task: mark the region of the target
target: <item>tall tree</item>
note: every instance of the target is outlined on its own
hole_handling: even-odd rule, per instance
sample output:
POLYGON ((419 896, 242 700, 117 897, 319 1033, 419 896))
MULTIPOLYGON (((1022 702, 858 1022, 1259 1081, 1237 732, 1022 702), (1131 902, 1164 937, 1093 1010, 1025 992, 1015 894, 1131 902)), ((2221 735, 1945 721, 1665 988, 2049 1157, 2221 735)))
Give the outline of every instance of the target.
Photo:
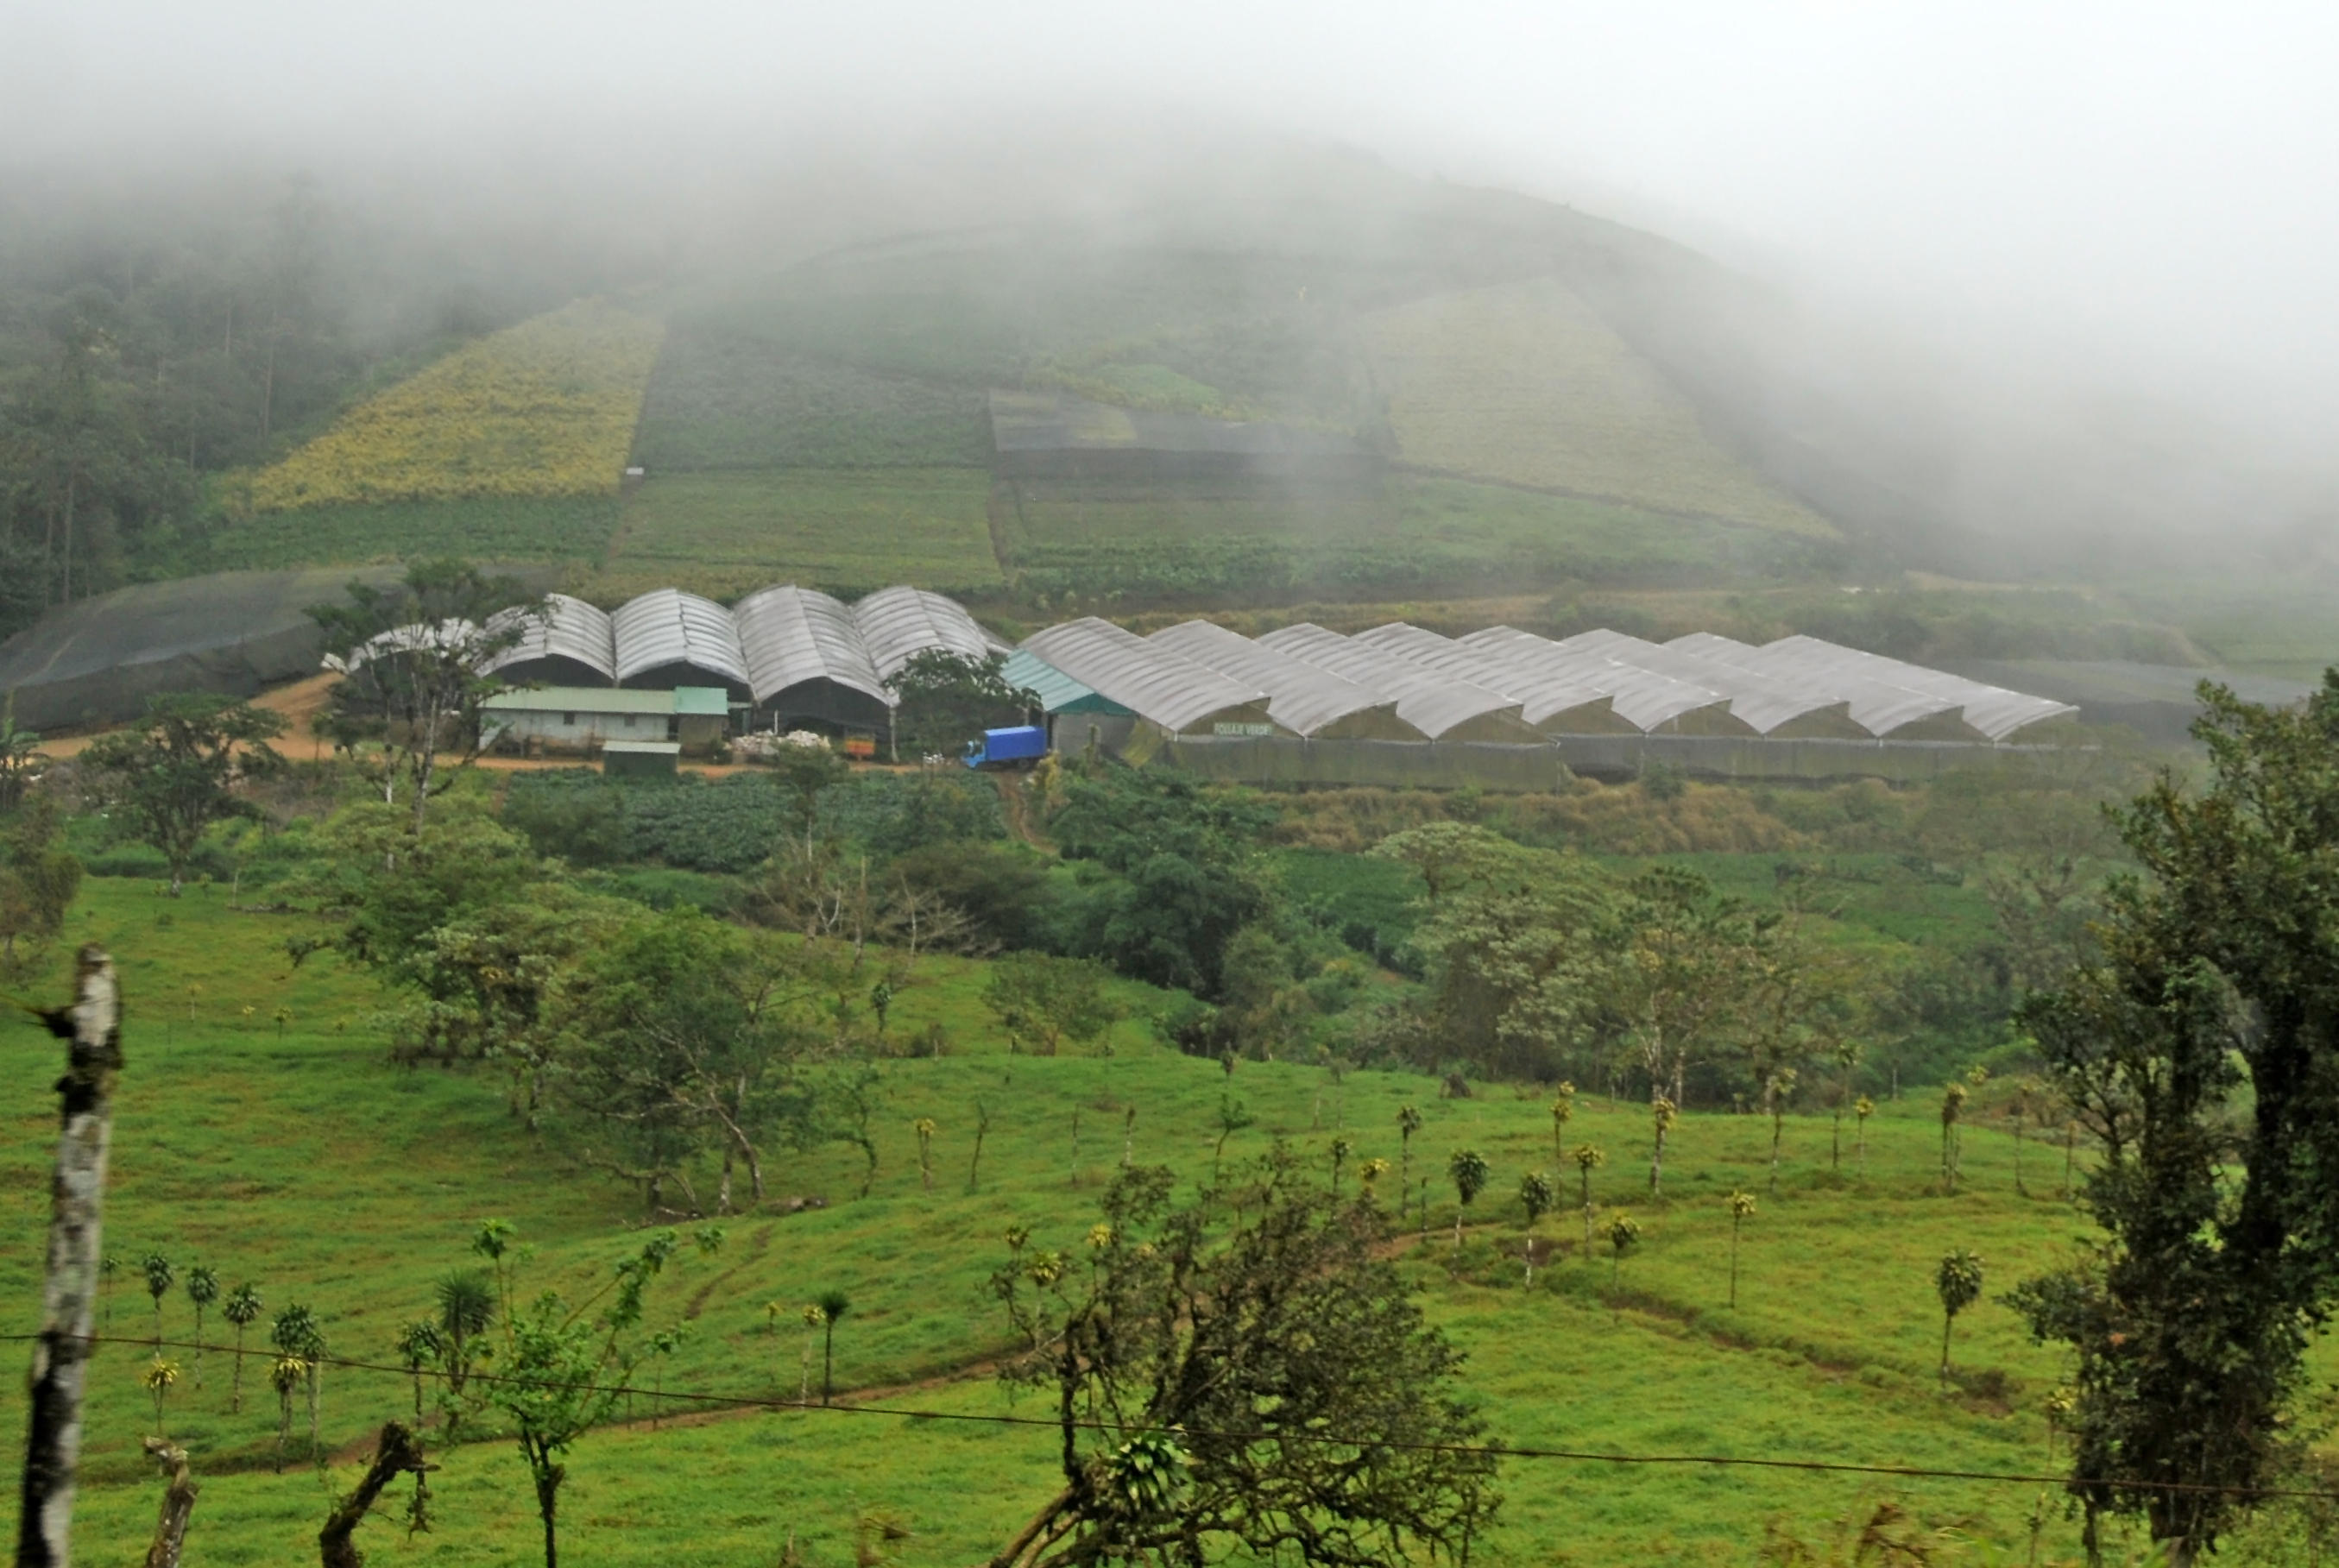
POLYGON ((1038 1055, 1054 1057, 1064 1040, 1082 1044, 1099 1038, 1121 1013, 1103 991, 1108 973, 1093 961, 1059 958, 1034 952, 1011 953, 994 962, 983 995, 984 1004, 1014 1040, 1025 1041, 1038 1055))
POLYGON ((2209 754, 2206 785, 2196 794, 2166 775, 2117 815, 2121 838, 2141 869, 2107 888, 2098 953, 2022 1011, 2063 1091, 2104 1139, 2102 1159, 2083 1183, 2082 1200, 2104 1238, 2076 1264, 2025 1282, 2010 1297, 2038 1337, 2068 1345, 2077 1356, 2072 1488, 2091 1513, 2141 1513, 2176 1562, 2189 1563, 2211 1546, 2238 1504, 2231 1490, 2262 1484, 2283 1447, 2285 1407, 2304 1376, 2304 1354, 2339 1296, 2339 670, 2297 711, 2261 709, 2206 684, 2196 734, 2209 754))
POLYGON ((1019 1337, 1032 1347, 1010 1376, 1049 1389, 1061 1421, 1061 1487, 989 1561, 989 1568, 1159 1559, 1194 1564, 1233 1552, 1263 1558, 1288 1551, 1306 1563, 1365 1568, 1442 1554, 1459 1559, 1496 1513, 1495 1459, 1476 1417, 1452 1390, 1462 1357, 1426 1323, 1381 1247, 1387 1238, 1375 1204, 1336 1201, 1285 1152, 1267 1159, 1231 1213, 1217 1195, 1173 1208, 1171 1172, 1139 1167, 1116 1178, 1091 1236, 1091 1268, 1068 1272, 1053 1254, 1013 1257, 992 1279, 1019 1337))
POLYGON ((1653 1196, 1660 1190, 1669 1110, 1683 1103, 1688 1066, 1737 1024, 1748 1000, 1746 984, 1758 923, 1733 901, 1715 897, 1709 884, 1693 873, 1664 866, 1643 873, 1630 883, 1623 951, 1607 972, 1609 1005, 1622 1023, 1646 1076, 1658 1126, 1652 1150, 1651 1186, 1653 1196))
POLYGON ((177 897, 202 833, 214 823, 257 813, 237 791, 239 783, 281 768, 283 759, 267 743, 282 733, 283 720, 272 712, 214 694, 178 694, 150 697, 144 716, 133 727, 99 736, 82 754, 123 829, 160 851, 168 862, 171 896, 177 897))

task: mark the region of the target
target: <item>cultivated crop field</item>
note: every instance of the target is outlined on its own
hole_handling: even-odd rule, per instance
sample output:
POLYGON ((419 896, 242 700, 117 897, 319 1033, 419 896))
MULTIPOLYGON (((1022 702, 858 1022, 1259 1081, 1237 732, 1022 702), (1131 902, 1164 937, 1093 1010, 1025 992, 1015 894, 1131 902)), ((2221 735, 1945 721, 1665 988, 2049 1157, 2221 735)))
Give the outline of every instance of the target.
POLYGON ((590 562, 598 561, 618 527, 619 507, 615 496, 527 497, 496 496, 456 499, 320 506, 257 515, 225 526, 205 541, 204 569, 269 569, 295 565, 337 565, 452 556, 486 561, 590 562))
MULTIPOLYGON (((1646 1244, 1621 1263, 1581 1253, 1574 1166, 1562 1173, 1563 1208, 1536 1227, 1555 1256, 1525 1285, 1516 1178, 1555 1162, 1546 1097, 1497 1089, 1443 1100, 1428 1078, 1251 1061, 1233 1075, 1160 1048, 1141 1019, 1155 994, 1123 983, 1110 1056, 1011 1057, 980 1005, 981 961, 930 959, 895 1005, 898 1030, 943 1025, 951 1055, 886 1062, 870 1194, 850 1149, 792 1157, 773 1171, 774 1195, 824 1194, 826 1209, 733 1218, 722 1253, 679 1262, 652 1294, 652 1322, 690 1325, 677 1349, 645 1371, 631 1425, 587 1437, 574 1455, 564 1511, 574 1560, 611 1564, 739 1562, 849 1563, 856 1517, 882 1506, 909 1524, 902 1562, 957 1564, 985 1554, 1054 1486, 1047 1430, 954 1419, 1045 1413, 1011 1399, 986 1370, 1006 1326, 982 1287, 1010 1222, 1071 1247, 1122 1154, 1206 1177, 1227 1094, 1257 1115, 1225 1153, 1248 1159, 1279 1137, 1316 1162, 1344 1135, 1357 1159, 1403 1156, 1415 1185, 1399 1243, 1427 1311, 1469 1351, 1465 1384, 1506 1444, 1612 1453, 1736 1455, 2030 1473, 2048 1468, 2040 1397, 2062 1373, 1994 1294, 2060 1254, 2086 1228, 2062 1200, 2063 1151, 1976 1124, 1966 1131, 1965 1182, 1944 1195, 1930 1103, 1887 1101, 1862 1139, 1822 1117, 1789 1117, 1775 1193, 1766 1119, 1691 1114, 1676 1128, 1663 1200, 1647 1197, 1645 1108, 1584 1098, 1564 1138, 1606 1149, 1593 1199, 1640 1219, 1646 1244), (897 1414, 725 1410, 677 1398, 678 1390, 786 1401, 820 1371, 794 1309, 832 1287, 853 1298, 834 1344, 843 1401, 897 1414), (1931 1264, 1954 1246, 1985 1257, 1990 1294, 1957 1321, 1953 1382, 1942 1384, 1931 1264), (1495 1174, 1456 1247, 1446 1157, 1466 1145, 1485 1154, 1495 1174), (1732 1188, 1753 1191, 1737 1309, 1725 1305, 1732 1188), (935 1119, 933 1188, 921 1180, 913 1119, 935 1119), (975 1106, 992 1120, 979 1172, 972 1169, 975 1106), (1395 1119, 1407 1102, 1426 1118, 1407 1150, 1395 1119)), ((245 1565, 313 1562, 315 1527, 375 1425, 411 1405, 391 1344, 483 1216, 510 1218, 533 1247, 529 1277, 575 1287, 628 1247, 635 1192, 567 1165, 522 1130, 492 1073, 390 1068, 372 1028, 373 988, 322 960, 295 968, 283 956, 299 918, 229 912, 218 889, 170 904, 141 880, 90 882, 67 931, 117 952, 131 1004, 106 1249, 126 1262, 105 1310, 115 1337, 94 1362, 79 1542, 91 1561, 132 1557, 150 1529, 155 1490, 135 1445, 154 1416, 136 1381, 154 1320, 134 1263, 149 1248, 317 1310, 332 1354, 388 1370, 329 1369, 321 1404, 332 1467, 273 1472, 277 1403, 252 1357, 241 1417, 227 1412, 233 1358, 216 1351, 169 1396, 164 1418, 203 1480, 190 1559, 245 1565)), ((2038 1486, 1810 1473, 1627 1467, 1515 1457, 1504 1467, 1504 1523, 1479 1544, 1490 1562, 1752 1563, 1772 1526, 1811 1542, 1895 1500, 1923 1525, 2021 1555, 2038 1486)), ((360 1539, 376 1563, 505 1563, 532 1550, 536 1527, 523 1467, 507 1443, 486 1439, 439 1454, 431 1533, 406 1536, 395 1517, 404 1487, 360 1539)), ((54 1118, 43 1084, 55 1045, 25 1026, 11 1048, 26 1065, 0 1144, 15 1204, 0 1264, 11 1332, 30 1326, 54 1118)), ((2071 1561, 2076 1531, 2049 1503, 2041 1562, 2071 1561)), ((164 1298, 164 1336, 192 1337, 184 1295, 164 1298)), ((0 1418, 22 1422, 12 1383, 0 1418)))
POLYGON ((1833 537, 1834 527, 1722 450, 1703 432, 1690 401, 1611 330, 1584 301, 1554 280, 1537 280, 1419 300, 1367 318, 1360 329, 1377 379, 1388 397, 1388 419, 1403 461, 1420 467, 1822 537, 1833 537))
POLYGON ((864 590, 903 581, 940 590, 979 591, 1000 582, 985 511, 991 483, 986 472, 962 468, 819 469, 676 474, 651 478, 626 499, 622 527, 601 573, 585 591, 613 601, 655 587, 676 586, 725 600, 775 582, 864 590))

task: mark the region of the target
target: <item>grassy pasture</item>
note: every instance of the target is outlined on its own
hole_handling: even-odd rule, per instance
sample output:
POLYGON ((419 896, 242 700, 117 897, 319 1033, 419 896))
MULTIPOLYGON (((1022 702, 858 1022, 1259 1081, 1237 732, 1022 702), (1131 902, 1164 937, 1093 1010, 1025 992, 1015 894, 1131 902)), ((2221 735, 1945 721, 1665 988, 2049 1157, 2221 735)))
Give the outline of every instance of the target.
POLYGON ((937 468, 876 470, 807 469, 665 475, 649 479, 626 500, 623 525, 601 572, 586 586, 596 597, 616 600, 652 587, 676 585, 725 600, 775 582, 863 590, 902 582, 944 590, 979 591, 1000 582, 986 517, 990 476, 976 469, 937 468))
POLYGON ((587 563, 598 560, 618 527, 619 508, 615 497, 498 497, 456 499, 320 506, 262 514, 223 524, 205 541, 201 570, 267 569, 301 565, 335 565, 458 555, 470 559, 587 563))
MULTIPOLYGON (((943 1023, 954 1054, 888 1063, 872 1194, 850 1149, 775 1159, 774 1193, 825 1193, 825 1210, 732 1218, 725 1253, 683 1264, 654 1296, 653 1318, 693 1324, 665 1386, 788 1397, 799 1384, 803 1332, 785 1316, 822 1287, 846 1289, 855 1305, 837 1334, 839 1386, 864 1390, 940 1379, 887 1398, 949 1412, 1009 1408, 979 1364, 1001 1346, 1002 1322, 980 1288, 1011 1220, 1053 1246, 1076 1240, 1128 1138, 1133 1158, 1206 1175, 1220 1094, 1236 1094, 1259 1117, 1228 1149, 1247 1158, 1280 1136, 1316 1159, 1340 1129, 1363 1157, 1396 1157, 1396 1108, 1422 1106, 1410 1170, 1429 1181, 1428 1234, 1406 1253, 1428 1308, 1472 1353, 1467 1385, 1505 1441, 1608 1450, 1725 1453, 2030 1471, 2045 1462, 2038 1397, 2060 1373, 2056 1355, 2032 1346, 1994 1293, 2065 1248, 2085 1226, 2055 1197, 2060 1153, 2028 1149, 2028 1198, 2014 1189, 2012 1139, 1979 1125, 1965 1131, 1967 1186, 1944 1197, 1930 1102, 1888 1103, 1870 1129, 1866 1177, 1831 1168, 1826 1118, 1790 1118, 1780 1191, 1768 1195, 1763 1119, 1693 1113, 1676 1130, 1663 1202, 1646 1198, 1645 1111, 1588 1098, 1564 1137, 1606 1149, 1594 1201, 1635 1213, 1647 1241, 1621 1268, 1576 1255, 1582 1220, 1565 1208, 1541 1224, 1561 1256, 1522 1289, 1517 1176, 1555 1159, 1545 1095, 1498 1089, 1446 1101, 1425 1079, 1251 1062, 1235 1074, 1161 1050, 1137 1017, 1117 1025, 1111 1057, 1010 1058, 980 1005, 982 963, 937 959, 894 1008, 900 1031, 943 1023), (1988 1258, 1990 1293, 1958 1323, 1959 1386, 1942 1391, 1930 1264, 1957 1245, 1988 1258), (1456 1256, 1446 1156, 1466 1144, 1495 1168, 1456 1256), (1764 1195, 1746 1236, 1740 1309, 1723 1307, 1730 1188, 1764 1195), (938 1119, 933 1190, 920 1181, 911 1119, 938 1119), (967 1190, 976 1102, 991 1112, 980 1193, 967 1190)), ((293 969, 281 956, 294 918, 231 913, 215 892, 168 903, 143 881, 91 882, 69 932, 116 950, 131 1006, 107 1246, 126 1266, 112 1297, 113 1333, 135 1337, 152 1324, 135 1261, 149 1247, 260 1283, 272 1309, 299 1298, 317 1307, 335 1354, 380 1361, 483 1214, 511 1218, 538 1247, 531 1277, 584 1284, 626 1247, 637 1198, 526 1137, 489 1074, 390 1069, 368 1023, 372 988, 325 963, 293 969)), ((991 1546, 1051 1485, 1044 1432, 794 1412, 600 1434, 579 1446, 565 1511, 580 1563, 731 1563, 777 1556, 791 1530, 812 1563, 843 1563, 855 1512, 886 1504, 912 1520, 906 1563, 960 1563, 991 1546)), ((2036 1488, 1772 1473, 1617 1470, 1520 1460, 1506 1466, 1507 1521, 1483 1546, 1495 1562, 1752 1563, 1767 1517, 1790 1518, 1806 1536, 1888 1494, 2004 1547, 2018 1542, 2036 1488)), ((206 1562, 303 1563, 334 1477, 269 1471, 276 1412, 264 1388, 228 1415, 225 1357, 211 1358, 201 1392, 183 1383, 169 1415, 206 1482, 195 1531, 206 1562)), ((508 1563, 534 1542, 523 1473, 507 1445, 489 1441, 447 1454, 435 1533, 408 1540, 386 1516, 367 1545, 380 1563, 508 1563)), ((134 1380, 144 1352, 122 1345, 94 1365, 82 1541, 93 1557, 127 1556, 149 1529, 154 1495, 134 1446, 153 1419, 134 1380)), ((0 1132, 14 1238, 0 1252, 10 1331, 30 1327, 54 1119, 45 1086, 54 1043, 21 1029, 16 1101, 0 1132)), ((354 1459, 368 1429, 410 1402, 402 1376, 332 1370, 324 1386, 328 1444, 354 1459)), ((192 1328, 183 1294, 166 1300, 166 1333, 192 1328)), ((2049 1559, 2070 1556, 2071 1527, 2050 1524, 2049 1559)), ((0 1420, 22 1421, 13 1386, 0 1420)), ((1159 1004, 1124 987, 1132 1011, 1159 1004)))

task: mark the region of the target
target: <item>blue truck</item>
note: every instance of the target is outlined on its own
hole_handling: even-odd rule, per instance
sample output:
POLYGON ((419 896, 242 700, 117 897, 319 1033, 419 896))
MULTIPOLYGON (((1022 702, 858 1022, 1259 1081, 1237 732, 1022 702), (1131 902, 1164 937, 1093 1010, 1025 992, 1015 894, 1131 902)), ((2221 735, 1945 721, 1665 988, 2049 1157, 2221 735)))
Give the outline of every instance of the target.
POLYGON ((982 739, 969 742, 962 762, 970 769, 1030 768, 1049 751, 1045 729, 1036 725, 984 730, 982 739))

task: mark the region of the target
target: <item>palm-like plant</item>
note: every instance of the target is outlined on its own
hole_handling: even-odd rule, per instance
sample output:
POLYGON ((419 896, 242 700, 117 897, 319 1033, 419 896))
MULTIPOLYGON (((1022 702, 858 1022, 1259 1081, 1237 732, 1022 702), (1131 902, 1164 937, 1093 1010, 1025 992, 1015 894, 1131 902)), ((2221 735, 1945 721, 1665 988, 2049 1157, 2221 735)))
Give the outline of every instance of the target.
MULTIPOLYGON (((1400 1164, 1400 1220, 1404 1219, 1406 1198, 1410 1186, 1409 1163, 1409 1147, 1411 1139, 1424 1125, 1423 1114, 1413 1105, 1407 1103, 1399 1109, 1396 1119, 1401 1141, 1400 1164)), ((1423 1223, 1426 1230, 1426 1215, 1423 1223)))
POLYGON ((1613 1216, 1604 1233, 1612 1248, 1612 1292, 1621 1284, 1621 1263, 1623 1257, 1639 1243, 1641 1233, 1640 1225, 1627 1213, 1620 1212, 1613 1216))
POLYGON ((1945 1189, 1954 1192, 1959 1174, 1959 1129, 1969 1091, 1964 1084, 1952 1080, 1945 1088, 1939 1114, 1942 1138, 1941 1168, 1945 1189))
POLYGON ((1739 1254, 1741 1232, 1744 1220, 1753 1215, 1756 1209, 1756 1200, 1752 1195, 1742 1190, 1734 1190, 1729 1195, 1728 1202, 1732 1221, 1729 1281, 1729 1307, 1734 1310, 1736 1304, 1739 1267, 1739 1254))
POLYGON ((1653 1099, 1651 1105, 1653 1130, 1653 1156, 1650 1177, 1650 1194, 1653 1198, 1661 1196, 1661 1179, 1663 1152, 1668 1134, 1677 1119, 1677 1107, 1672 1100, 1661 1094, 1653 1099))
POLYGON ((1550 1178, 1538 1171, 1528 1171, 1522 1176, 1517 1195, 1525 1217, 1525 1238, 1524 1248, 1525 1258, 1525 1284, 1531 1287, 1536 1244, 1534 1235, 1534 1228, 1541 1216, 1554 1207, 1556 1194, 1550 1178))
POLYGON ((271 1361, 270 1381, 279 1398, 280 1420, 276 1446, 275 1467, 277 1473, 281 1474, 285 1449, 289 1445, 294 1395, 312 1371, 310 1362, 296 1355, 281 1353, 271 1361))
POLYGON ((1589 1185, 1592 1172, 1604 1164, 1604 1150, 1588 1143, 1575 1148, 1572 1157, 1579 1168, 1585 1256, 1589 1259, 1593 1239, 1592 1229, 1594 1208, 1589 1185))
POLYGON ((1765 1091, 1772 1119, 1772 1134, 1769 1186, 1770 1196, 1776 1198, 1785 1109, 1798 1079, 1796 1069, 1787 1067, 1780 1069, 1766 1080, 1765 1091))
POLYGON ((913 1122, 913 1129, 918 1139, 920 1169, 923 1189, 932 1192, 932 1174, 931 1153, 933 1139, 938 1129, 938 1125, 933 1118, 921 1117, 913 1122))
POLYGON ((1862 1060, 1863 1049, 1856 1040, 1845 1039, 1838 1040, 1833 1052, 1834 1062, 1842 1071, 1841 1084, 1835 1100, 1831 1141, 1831 1171, 1840 1171, 1841 1139, 1841 1122, 1844 1111, 1853 1100, 1855 1076, 1862 1060))
POLYGON ((221 1286, 217 1271, 207 1265, 196 1265, 189 1270, 185 1282, 185 1288, 193 1307, 195 1345, 192 1358, 192 1374, 194 1386, 199 1389, 202 1386, 202 1364, 205 1311, 219 1299, 221 1286))
POLYGON ((1857 1100, 1854 1107, 1857 1118, 1857 1171, 1859 1178, 1865 1182, 1865 1127, 1876 1109, 1875 1102, 1870 1097, 1863 1095, 1857 1100))
POLYGON ((1360 1181, 1364 1194, 1369 1200, 1377 1192, 1377 1182, 1391 1169, 1391 1163, 1384 1158, 1375 1157, 1362 1161, 1358 1167, 1360 1181))
POLYGON ((1222 1093, 1219 1108, 1219 1134, 1214 1146, 1213 1161, 1213 1182, 1219 1179, 1224 1148, 1233 1134, 1252 1125, 1255 1119, 1242 1101, 1229 1094, 1222 1093))
POLYGON ((1549 1108, 1552 1118, 1555 1161, 1564 1159, 1564 1134, 1574 1110, 1575 1088, 1572 1081, 1563 1080, 1558 1086, 1556 1094, 1549 1108))
POLYGON ((1327 1152, 1331 1168, 1331 1191, 1337 1198, 1339 1188, 1341 1174, 1347 1160, 1353 1151, 1353 1146, 1346 1137, 1336 1136, 1329 1144, 1327 1152))
POLYGON ((825 1320, 825 1316, 820 1305, 815 1302, 804 1305, 800 1316, 805 1330, 800 1357, 801 1380, 799 1404, 809 1405, 809 1365, 814 1335, 825 1320))
POLYGON ((165 1357, 158 1350, 142 1374, 141 1383, 152 1400, 154 1407, 157 1436, 168 1438, 165 1420, 165 1404, 169 1392, 176 1386, 181 1375, 180 1363, 165 1357))
POLYGON ((1969 1250, 1959 1248, 1943 1257, 1936 1271, 1936 1288, 1944 1311, 1944 1330, 1940 1376, 1945 1382, 1949 1376, 1951 1336, 1955 1317, 1979 1298, 1984 1284, 1984 1259, 1969 1250))
POLYGON ((850 1299, 841 1291, 832 1289, 822 1294, 816 1300, 821 1312, 824 1333, 824 1405, 830 1404, 833 1394, 833 1344, 834 1326, 850 1309, 850 1299))
POLYGON ((396 1350, 411 1380, 416 1428, 419 1431, 423 1417, 423 1371, 440 1357, 443 1345, 438 1326, 429 1319, 409 1322, 401 1330, 396 1344, 396 1350))
POLYGON ((228 1293, 222 1308, 222 1315, 235 1330, 234 1359, 232 1378, 232 1414, 241 1414, 241 1380, 244 1351, 245 1332, 249 1326, 260 1317, 264 1308, 262 1295, 252 1284, 245 1281, 228 1293))
POLYGON ((161 1351, 163 1336, 163 1301, 176 1278, 173 1265, 163 1254, 150 1252, 142 1258, 140 1267, 152 1300, 154 1317, 154 1345, 157 1354, 161 1351))
POLYGON ((1469 1206, 1484 1188, 1491 1174, 1487 1161, 1474 1149, 1464 1149, 1456 1152, 1448 1161, 1448 1173, 1455 1184, 1459 1200, 1455 1227, 1455 1250, 1459 1254, 1465 1216, 1469 1206))
POLYGON ((99 1266, 100 1288, 103 1306, 103 1328, 110 1334, 111 1323, 111 1303, 115 1281, 121 1268, 121 1260, 113 1254, 108 1253, 102 1256, 99 1266))
POLYGON ((314 1313, 304 1305, 294 1303, 279 1311, 271 1326, 271 1340, 282 1360, 288 1357, 301 1361, 308 1395, 311 1450, 315 1451, 321 1441, 321 1366, 327 1345, 314 1313))

